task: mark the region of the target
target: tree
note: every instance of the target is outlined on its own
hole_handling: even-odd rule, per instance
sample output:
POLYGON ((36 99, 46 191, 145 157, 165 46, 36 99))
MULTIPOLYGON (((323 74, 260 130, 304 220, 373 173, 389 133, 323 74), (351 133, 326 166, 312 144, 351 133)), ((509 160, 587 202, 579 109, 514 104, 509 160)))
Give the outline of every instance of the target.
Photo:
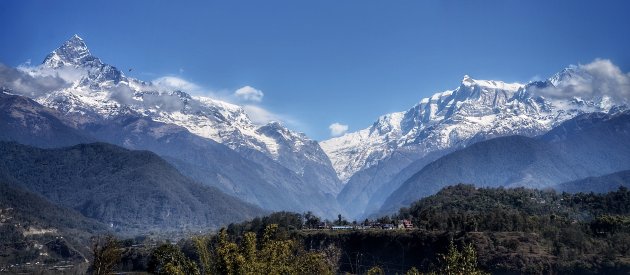
POLYGON ((200 272, 196 264, 184 255, 178 246, 171 244, 163 244, 154 250, 149 261, 149 272, 160 275, 165 274, 174 275, 199 275, 200 272))
MULTIPOLYGON (((289 238, 280 232, 277 224, 271 224, 266 226, 259 246, 256 233, 252 232, 243 233, 240 244, 230 241, 226 229, 221 229, 217 237, 217 242, 212 253, 198 252, 200 261, 204 261, 202 255, 214 255, 213 268, 203 268, 217 274, 334 274, 340 255, 340 251, 334 247, 321 251, 305 251, 301 243, 294 239, 289 238)), ((202 249, 208 245, 199 245, 197 247, 202 249)))
POLYGON ((294 265, 295 267, 292 271, 296 274, 335 274, 331 267, 326 260, 326 256, 324 253, 314 252, 305 252, 297 257, 294 265))
POLYGON ((413 267, 407 271, 406 274, 407 275, 421 275, 421 274, 417 268, 415 267, 413 267))
POLYGON ((385 274, 384 270, 380 267, 378 266, 374 266, 368 270, 366 274, 369 275, 383 275, 385 274))
POLYGON ((328 246, 321 251, 323 253, 325 262, 330 268, 333 274, 337 273, 337 272, 339 268, 339 262, 341 258, 342 254, 342 252, 340 248, 333 244, 329 244, 328 246))
POLYGON ((441 255, 441 264, 437 272, 438 274, 451 275, 481 275, 488 274, 478 268, 476 252, 472 244, 465 245, 461 251, 456 248, 452 240, 450 241, 448 252, 445 254, 441 255))
POLYGON ((305 223, 307 227, 313 229, 313 228, 317 228, 321 222, 321 219, 315 215, 310 211, 309 211, 304 215, 305 219, 305 223))
POLYGON ((242 243, 241 252, 243 256, 244 260, 244 264, 243 271, 247 274, 254 274, 259 267, 259 260, 257 248, 257 243, 256 234, 253 232, 248 232, 244 234, 242 243))
POLYGON ((98 237, 93 241, 92 251, 94 259, 91 268, 92 273, 96 275, 109 274, 113 272, 115 266, 120 262, 122 253, 119 242, 116 238, 111 235, 108 235, 104 237, 98 237))
POLYGON ((215 254, 217 258, 216 263, 216 271, 220 274, 239 274, 243 273, 243 269, 245 264, 245 259, 239 252, 237 244, 229 241, 227 233, 224 228, 220 230, 218 243, 215 254))
POLYGON ((391 218, 389 216, 385 216, 380 218, 376 221, 382 224, 391 224, 393 222, 391 218))
POLYGON ((210 240, 207 236, 198 236, 193 238, 193 243, 197 253, 202 270, 201 270, 203 274, 209 274, 213 273, 214 262, 214 258, 209 248, 210 240))

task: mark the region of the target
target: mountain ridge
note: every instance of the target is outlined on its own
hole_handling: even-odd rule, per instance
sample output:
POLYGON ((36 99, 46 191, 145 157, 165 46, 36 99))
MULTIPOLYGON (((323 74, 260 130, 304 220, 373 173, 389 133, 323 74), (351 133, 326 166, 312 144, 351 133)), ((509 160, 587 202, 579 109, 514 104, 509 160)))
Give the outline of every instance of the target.
POLYGON ((338 196, 338 201, 353 216, 358 217, 365 213, 366 209, 383 204, 383 194, 390 194, 403 183, 401 179, 393 179, 407 167, 417 161, 416 166, 422 166, 439 156, 481 141, 497 137, 513 135, 536 136, 544 133, 563 122, 580 114, 595 112, 615 112, 627 109, 626 105, 616 104, 607 96, 599 98, 548 98, 538 95, 537 91, 561 84, 575 74, 575 69, 561 72, 544 81, 531 82, 527 84, 512 83, 490 80, 477 80, 465 75, 458 88, 438 93, 423 99, 407 111, 383 115, 372 125, 365 129, 321 142, 323 148, 329 156, 339 176, 346 184, 338 196))
MULTIPOLYGON (((315 186, 304 181, 292 171, 272 160, 262 153, 253 150, 239 153, 222 144, 193 134, 183 127, 154 121, 147 117, 133 115, 119 116, 111 119, 84 123, 79 129, 70 124, 72 120, 53 109, 46 108, 38 103, 22 96, 3 93, 0 97, 0 105, 4 106, 0 115, 3 119, 0 128, 11 126, 4 134, 0 134, 0 140, 14 141, 46 148, 75 145, 88 142, 101 141, 136 150, 148 150, 156 153, 189 177, 208 186, 213 186, 224 192, 269 210, 280 211, 287 210, 300 211, 311 211, 323 216, 327 214, 340 213, 334 197, 320 190, 315 186), (32 135, 30 126, 24 124, 20 118, 27 116, 31 113, 46 113, 48 116, 39 116, 37 122, 39 127, 50 124, 59 125, 61 130, 57 131, 53 128, 43 131, 44 135, 32 135), (28 106, 26 115, 20 104, 12 104, 12 102, 27 102, 28 106), (10 114, 3 117, 3 113, 10 114)), ((305 175, 311 172, 307 168, 305 175)))
POLYGON ((584 114, 567 121, 545 134, 535 138, 520 136, 500 137, 477 143, 465 148, 448 154, 428 164, 408 179, 388 197, 380 211, 387 212, 395 210, 398 206, 429 195, 446 186, 461 183, 470 183, 482 187, 496 187, 501 186, 510 187, 521 186, 541 189, 552 188, 561 183, 591 176, 611 173, 630 168, 630 110, 612 115, 599 113, 584 114), (563 133, 571 128, 575 133, 563 139, 558 137, 557 132, 563 133))
MULTIPOLYGON (((295 132, 277 123, 271 122, 265 125, 257 125, 252 122, 243 108, 237 105, 203 96, 192 96, 185 91, 162 87, 156 83, 142 81, 127 77, 119 70, 112 66, 104 63, 98 58, 92 55, 84 41, 76 35, 46 57, 41 66, 45 69, 63 70, 69 67, 82 72, 82 77, 73 79, 72 87, 50 93, 35 99, 43 105, 69 113, 86 114, 95 119, 112 117, 129 114, 147 116, 156 121, 182 126, 194 134, 226 145, 232 149, 238 151, 253 149, 262 153, 301 176, 305 169, 315 169, 320 176, 317 181, 310 184, 320 184, 325 191, 336 195, 340 190, 341 186, 326 154, 322 151, 317 142, 300 133, 295 132)), ((303 180, 310 181, 309 177, 304 175, 303 180)), ((29 72, 36 74, 38 69, 29 72)))
POLYGON ((170 230, 201 229, 216 227, 237 220, 243 220, 264 213, 261 209, 227 195, 213 187, 203 186, 183 176, 172 166, 152 152, 128 150, 111 144, 103 143, 80 144, 75 146, 49 149, 42 149, 13 142, 0 142, 0 176, 10 183, 42 196, 56 204, 77 210, 86 217, 95 219, 125 233, 170 230))

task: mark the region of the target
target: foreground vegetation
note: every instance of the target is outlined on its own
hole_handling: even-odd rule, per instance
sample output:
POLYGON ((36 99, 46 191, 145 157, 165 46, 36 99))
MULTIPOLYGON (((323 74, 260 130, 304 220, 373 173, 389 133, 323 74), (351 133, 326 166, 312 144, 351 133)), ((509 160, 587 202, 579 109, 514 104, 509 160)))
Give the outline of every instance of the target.
MULTIPOLYGON (((342 272, 338 264, 342 261, 342 250, 332 244, 323 249, 314 249, 306 250, 300 239, 282 233, 277 224, 271 224, 265 227, 262 237, 258 237, 253 231, 240 236, 230 236, 224 228, 217 235, 197 236, 181 242, 177 245, 166 243, 160 245, 151 250, 146 268, 142 269, 154 274, 334 274, 342 272)), ((477 266, 477 256, 473 245, 470 244, 458 247, 451 241, 447 250, 436 259, 437 264, 429 274, 487 274, 477 266)), ((112 237, 106 237, 94 246, 94 261, 90 270, 92 274, 109 274, 116 270, 115 265, 121 261, 121 256, 120 242, 112 242, 112 237)), ((388 274, 392 271, 386 266, 374 265, 364 269, 359 273, 372 274, 388 274)), ((418 268, 410 267, 404 274, 421 274, 418 268)))
MULTIPOLYGON (((526 189, 478 188, 467 185, 447 187, 435 195, 420 200, 396 214, 359 222, 348 222, 341 217, 329 223, 357 225, 360 229, 339 231, 319 228, 323 220, 309 213, 279 212, 238 224, 232 224, 216 233, 189 235, 175 243, 162 236, 152 236, 121 240, 109 236, 93 238, 91 248, 73 240, 60 237, 53 232, 28 235, 52 225, 60 230, 71 232, 80 228, 96 228, 94 235, 103 232, 86 221, 82 227, 63 226, 77 215, 56 209, 45 203, 22 206, 10 196, 12 189, 6 189, 0 228, 3 242, 0 258, 7 263, 17 257, 47 270, 74 272, 85 255, 90 261, 92 274, 108 274, 112 271, 135 271, 162 274, 253 274, 263 272, 273 274, 335 273, 368 274, 422 274, 434 272, 441 274, 470 274, 488 272, 495 274, 527 273, 532 274, 628 274, 630 270, 630 191, 624 187, 606 194, 579 193, 571 194, 526 189), (403 219, 411 220, 415 228, 390 230, 366 229, 360 224, 395 223, 403 219), (60 214, 49 220, 28 214, 30 210, 36 214, 46 210, 60 214)), ((33 270, 21 264, 10 271, 33 270)))
MULTIPOLYGON (((180 240, 177 244, 167 243, 143 246, 132 241, 122 246, 121 258, 113 270, 145 270, 158 274, 328 274, 341 273, 364 274, 481 274, 488 272, 495 274, 527 273, 532 274, 627 274, 630 270, 630 192, 624 188, 605 194, 559 194, 552 191, 542 191, 525 189, 477 188, 467 185, 459 185, 443 189, 437 194, 419 201, 395 215, 379 218, 382 222, 412 219, 415 229, 384 230, 373 229, 336 231, 311 229, 321 220, 309 213, 303 214, 280 212, 239 224, 232 224, 215 234, 193 236, 180 240)), ((336 223, 347 223, 340 218, 336 223)))

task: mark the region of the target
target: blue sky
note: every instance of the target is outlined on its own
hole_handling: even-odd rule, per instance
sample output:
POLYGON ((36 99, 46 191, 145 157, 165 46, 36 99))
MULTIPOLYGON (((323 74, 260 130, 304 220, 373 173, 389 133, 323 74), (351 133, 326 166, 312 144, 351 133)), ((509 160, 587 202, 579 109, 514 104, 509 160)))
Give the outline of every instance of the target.
POLYGON ((436 92, 457 87, 463 75, 468 74, 475 78, 525 82, 537 77, 546 77, 570 64, 587 63, 597 58, 610 59, 626 73, 630 68, 630 1, 620 1, 294 1, 8 1, 0 1, 0 62, 14 67, 29 60, 36 64, 75 32, 84 38, 93 53, 105 61, 122 69, 134 68, 128 75, 149 81, 164 76, 178 77, 215 93, 231 93, 244 86, 250 86, 265 93, 261 101, 251 103, 288 121, 289 126, 319 140, 330 137, 329 125, 335 122, 347 125, 351 131, 368 127, 379 115, 407 109, 424 97, 436 92))

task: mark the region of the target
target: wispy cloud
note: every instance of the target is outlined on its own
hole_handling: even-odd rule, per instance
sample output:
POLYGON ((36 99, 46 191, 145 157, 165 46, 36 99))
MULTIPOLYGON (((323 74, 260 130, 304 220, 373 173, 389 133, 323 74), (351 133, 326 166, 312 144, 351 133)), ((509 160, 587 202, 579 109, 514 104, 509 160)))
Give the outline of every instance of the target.
POLYGON ((273 113, 261 107, 253 105, 243 105, 243 108, 247 114, 250 119, 256 124, 265 124, 272 121, 282 121, 284 120, 280 116, 273 113))
POLYGON ((240 99, 247 101, 257 102, 261 102, 264 95, 262 91, 254 88, 250 86, 245 86, 243 87, 238 89, 234 92, 234 96, 240 99))
MULTIPOLYGON (((275 113, 260 105, 264 95, 262 91, 250 86, 245 86, 233 92, 226 90, 216 92, 206 88, 199 84, 174 75, 170 75, 155 78, 150 85, 141 89, 164 91, 179 90, 197 96, 204 96, 241 106, 253 123, 261 125, 274 121, 295 127, 301 127, 300 123, 289 116, 275 113)), ((55 91, 70 87, 73 83, 78 81, 88 73, 80 68, 66 67, 53 69, 43 66, 32 66, 28 63, 12 68, 0 63, 0 87, 7 88, 15 93, 30 97, 37 97, 55 91)), ((166 110, 178 110, 183 107, 180 99, 175 95, 153 95, 149 93, 145 94, 140 102, 133 97, 134 91, 127 85, 117 85, 110 88, 110 98, 123 104, 134 105, 158 106, 166 110)))
POLYGON ((247 105, 242 105, 242 107, 250 119, 253 123, 259 125, 263 125, 273 121, 280 122, 285 125, 289 126, 293 128, 305 128, 299 121, 295 119, 290 116, 276 113, 270 111, 262 107, 256 105, 246 104, 247 105))
POLYGON ((337 121, 329 126, 330 133, 332 137, 340 136, 346 133, 348 129, 348 125, 338 123, 337 121))
POLYGON ((70 84, 57 74, 53 75, 32 75, 25 71, 20 69, 12 68, 0 63, 0 87, 8 88, 15 93, 31 97, 35 97, 53 91, 68 87, 70 84))
POLYGON ((233 92, 227 90, 219 91, 213 91, 204 87, 201 85, 177 76, 170 75, 157 78, 152 81, 152 84, 156 86, 161 90, 180 90, 195 95, 208 97, 241 106, 252 122, 259 125, 263 125, 273 121, 276 121, 294 127, 302 127, 301 123, 289 116, 276 113, 269 110, 261 105, 265 93, 251 86, 245 86, 233 92))
POLYGON ((563 78, 553 87, 539 88, 533 88, 534 93, 548 97, 556 98, 577 97, 589 98, 596 97, 608 96, 617 100, 626 101, 630 98, 630 74, 622 72, 620 68, 607 59, 597 59, 592 62, 587 64, 582 64, 575 66, 575 70, 569 77, 563 78))
POLYGON ((173 76, 164 76, 153 80, 152 83, 165 89, 172 90, 178 90, 186 92, 192 94, 206 94, 210 91, 204 90, 201 86, 189 81, 179 77, 173 76))

